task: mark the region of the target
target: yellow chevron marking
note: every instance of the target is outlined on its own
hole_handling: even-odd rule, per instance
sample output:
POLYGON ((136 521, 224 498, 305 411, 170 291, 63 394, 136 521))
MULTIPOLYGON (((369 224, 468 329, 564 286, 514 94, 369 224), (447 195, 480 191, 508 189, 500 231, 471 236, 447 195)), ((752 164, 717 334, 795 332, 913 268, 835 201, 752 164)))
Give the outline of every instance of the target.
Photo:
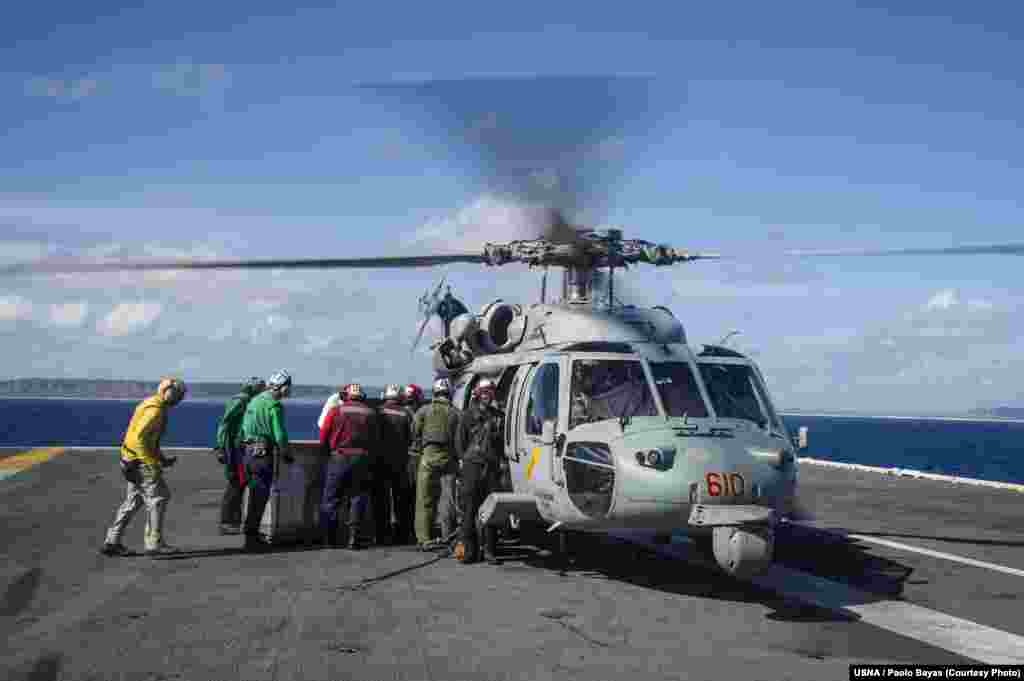
POLYGON ((530 461, 527 467, 527 478, 532 480, 532 474, 535 466, 539 463, 541 455, 541 448, 537 447, 533 448, 530 461))
POLYGON ((52 459, 66 452, 65 448, 56 447, 35 449, 8 457, 0 459, 0 479, 4 479, 52 459))

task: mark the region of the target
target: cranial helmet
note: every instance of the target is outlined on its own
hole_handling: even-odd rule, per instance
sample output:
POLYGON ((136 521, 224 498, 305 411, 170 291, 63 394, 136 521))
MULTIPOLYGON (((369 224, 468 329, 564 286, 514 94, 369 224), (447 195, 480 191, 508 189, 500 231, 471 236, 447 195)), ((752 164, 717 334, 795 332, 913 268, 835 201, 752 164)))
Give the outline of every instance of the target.
POLYGON ((450 395, 451 391, 451 386, 450 381, 446 378, 439 378, 433 382, 433 392, 436 394, 450 395))
POLYGON ((349 400, 366 400, 366 395, 361 385, 362 384, 354 383, 346 386, 343 395, 344 399, 349 400))
POLYGON ((184 398, 187 393, 187 387, 184 382, 180 379, 172 377, 164 377, 161 381, 158 387, 158 393, 163 396, 172 405, 180 403, 184 398))
POLYGON ((383 392, 383 399, 388 400, 395 400, 399 398, 401 394, 401 387, 397 384, 389 384, 383 392))
POLYGON ((281 390, 288 388, 292 385, 292 378, 288 372, 282 370, 273 374, 266 382, 267 386, 271 389, 276 390, 281 390))
POLYGON ((417 384, 410 384, 405 387, 403 393, 406 401, 415 402, 423 402, 423 391, 417 384))
POLYGON ((259 377, 253 376, 248 379, 243 386, 243 390, 249 394, 254 395, 266 389, 267 384, 265 380, 259 377))
POLYGON ((492 399, 495 395, 497 386, 496 386, 495 382, 490 379, 484 378, 479 381, 474 388, 473 393, 475 397, 480 398, 484 393, 489 393, 492 399))

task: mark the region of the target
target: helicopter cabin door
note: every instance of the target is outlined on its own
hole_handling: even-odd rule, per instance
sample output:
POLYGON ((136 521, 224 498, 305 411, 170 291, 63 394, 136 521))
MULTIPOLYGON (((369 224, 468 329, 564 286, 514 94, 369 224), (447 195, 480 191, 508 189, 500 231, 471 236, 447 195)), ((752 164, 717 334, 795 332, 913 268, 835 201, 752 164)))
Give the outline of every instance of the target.
POLYGON ((554 453, 559 414, 560 394, 560 358, 552 358, 542 362, 530 371, 520 389, 516 429, 517 471, 526 488, 539 492, 546 491, 552 495, 560 477, 554 476, 554 453))

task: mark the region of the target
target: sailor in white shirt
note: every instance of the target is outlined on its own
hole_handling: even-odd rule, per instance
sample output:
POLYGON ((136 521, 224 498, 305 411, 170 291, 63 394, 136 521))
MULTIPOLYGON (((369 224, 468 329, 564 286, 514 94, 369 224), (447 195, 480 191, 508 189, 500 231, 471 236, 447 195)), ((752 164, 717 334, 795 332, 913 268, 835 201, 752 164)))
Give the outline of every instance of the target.
POLYGON ((341 403, 340 390, 330 396, 325 403, 317 422, 318 430, 322 428, 325 420, 329 411, 341 403))

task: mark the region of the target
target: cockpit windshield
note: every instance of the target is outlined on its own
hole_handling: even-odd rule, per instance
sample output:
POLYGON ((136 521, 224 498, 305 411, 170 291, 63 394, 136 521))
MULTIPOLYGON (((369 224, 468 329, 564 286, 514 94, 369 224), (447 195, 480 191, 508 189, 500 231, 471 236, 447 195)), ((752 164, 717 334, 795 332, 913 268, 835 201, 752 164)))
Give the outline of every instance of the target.
POLYGON ((640 360, 600 359, 577 359, 573 363, 571 390, 570 429, 582 424, 623 417, 658 416, 658 411, 640 360))
POLYGON ((756 423, 759 427, 764 428, 770 423, 770 418, 761 405, 765 404, 758 381, 751 366, 743 364, 733 364, 701 362, 698 365, 717 417, 746 420, 756 423))
POLYGON ((708 412, 689 363, 684 362, 649 362, 654 381, 666 413, 670 417, 681 417, 685 416, 699 418, 708 416, 708 412))

